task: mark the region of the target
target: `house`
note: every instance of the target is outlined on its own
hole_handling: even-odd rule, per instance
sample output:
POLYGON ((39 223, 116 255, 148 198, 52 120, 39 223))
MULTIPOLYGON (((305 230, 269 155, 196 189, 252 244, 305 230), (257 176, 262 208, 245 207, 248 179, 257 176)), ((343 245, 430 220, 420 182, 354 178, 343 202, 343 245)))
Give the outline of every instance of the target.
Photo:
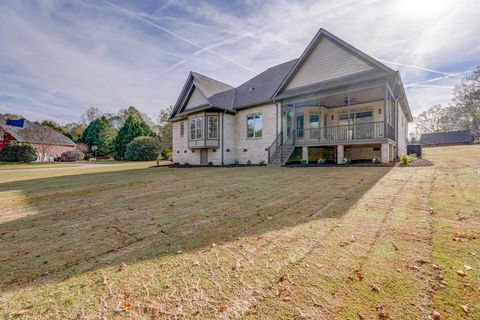
POLYGON ((48 127, 32 123, 25 119, 11 120, 4 120, 0 118, 0 152, 4 147, 5 145, 11 141, 16 141, 20 143, 30 143, 37 152, 38 157, 37 161, 53 161, 53 159, 58 158, 63 152, 76 149, 76 144, 67 137, 59 132, 48 127))
POLYGON ((270 68, 235 88, 229 85, 194 72, 190 73, 170 116, 173 133, 173 162, 181 164, 205 165, 211 162, 216 165, 226 165, 236 163, 286 163, 296 149, 303 159, 313 161, 324 158, 331 162, 342 163, 347 156, 351 161, 371 160, 375 157, 385 163, 391 162, 406 152, 407 131, 408 123, 413 121, 403 84, 398 71, 393 70, 321 28, 300 57, 270 68))
POLYGON ((431 146, 453 145, 464 144, 472 144, 474 141, 474 136, 470 130, 461 130, 457 131, 442 132, 430 133, 426 133, 421 135, 421 144, 426 147, 431 146))

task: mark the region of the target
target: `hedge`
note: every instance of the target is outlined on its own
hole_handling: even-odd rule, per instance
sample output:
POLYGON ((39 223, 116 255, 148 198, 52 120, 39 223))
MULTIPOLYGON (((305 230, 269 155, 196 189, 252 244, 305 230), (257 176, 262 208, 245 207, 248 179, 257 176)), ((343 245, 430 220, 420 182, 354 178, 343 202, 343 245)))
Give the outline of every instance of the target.
POLYGON ((159 155, 161 151, 161 146, 160 142, 158 138, 146 136, 137 137, 127 145, 125 156, 125 160, 138 161, 143 161, 156 160, 159 155))
POLYGON ((0 152, 0 161, 9 162, 24 162, 29 163, 37 160, 37 154, 35 150, 31 145, 27 144, 20 144, 14 141, 13 141, 4 146, 4 147, 0 152))

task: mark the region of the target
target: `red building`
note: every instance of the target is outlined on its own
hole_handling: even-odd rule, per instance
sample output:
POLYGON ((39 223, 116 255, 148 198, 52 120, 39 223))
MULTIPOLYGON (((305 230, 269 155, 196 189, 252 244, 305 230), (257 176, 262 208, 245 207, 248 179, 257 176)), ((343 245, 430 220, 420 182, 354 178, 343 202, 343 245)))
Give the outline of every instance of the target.
POLYGON ((25 119, 11 120, 4 120, 0 119, 0 152, 4 147, 5 145, 11 141, 17 141, 23 143, 29 143, 36 149, 38 156, 38 160, 50 161, 60 156, 63 152, 76 149, 76 144, 70 139, 59 132, 47 127, 32 123, 25 119), (45 139, 45 132, 48 132, 48 139, 45 139))

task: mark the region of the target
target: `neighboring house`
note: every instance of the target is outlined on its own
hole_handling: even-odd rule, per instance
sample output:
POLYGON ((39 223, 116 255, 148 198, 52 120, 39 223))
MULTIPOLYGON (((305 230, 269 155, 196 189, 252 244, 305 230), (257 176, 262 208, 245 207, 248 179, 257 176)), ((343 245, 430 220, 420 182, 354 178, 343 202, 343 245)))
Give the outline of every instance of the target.
POLYGON ((24 119, 14 120, 4 120, 0 119, 0 152, 5 145, 11 141, 17 141, 21 143, 28 143, 32 145, 37 152, 38 157, 37 161, 41 161, 43 157, 43 161, 53 161, 53 159, 59 157, 63 152, 76 149, 76 144, 67 137, 57 131, 45 126, 32 123, 24 119))
POLYGON ((283 63, 266 70, 236 88, 194 72, 190 73, 170 116, 173 129, 173 162, 182 164, 205 165, 211 162, 216 165, 224 165, 236 163, 286 163, 296 148, 301 148, 302 158, 315 161, 323 157, 341 164, 346 156, 354 160, 372 160, 375 156, 387 164, 406 152, 407 130, 408 122, 413 121, 400 74, 321 28, 300 58, 283 63))
POLYGON ((421 134, 421 144, 426 147, 431 146, 453 145, 460 144, 472 144, 474 141, 474 136, 470 130, 461 130, 459 131, 441 132, 421 134))

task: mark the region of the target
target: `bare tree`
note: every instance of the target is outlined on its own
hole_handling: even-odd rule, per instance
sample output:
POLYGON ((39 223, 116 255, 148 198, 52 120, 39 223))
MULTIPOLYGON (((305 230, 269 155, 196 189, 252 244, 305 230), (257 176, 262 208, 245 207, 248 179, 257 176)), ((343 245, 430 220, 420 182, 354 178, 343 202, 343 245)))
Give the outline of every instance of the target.
POLYGON ((23 130, 23 134, 25 139, 26 140, 34 145, 38 154, 39 158, 41 162, 45 162, 46 157, 53 149, 59 133, 53 129, 49 127, 40 125, 32 125, 32 126, 23 130))
POLYGON ((463 120, 465 129, 480 130, 480 66, 477 66, 474 71, 467 75, 465 77, 460 84, 456 85, 454 91, 454 101, 457 112, 457 116, 463 120))
POLYGON ((448 116, 447 108, 443 107, 440 105, 435 105, 419 114, 415 119, 415 123, 416 127, 420 133, 430 133, 435 132, 448 131, 451 129, 450 122, 448 116))
POLYGON ((170 115, 173 109, 173 106, 169 106, 169 107, 165 109, 160 111, 157 121, 158 124, 154 126, 154 128, 161 140, 163 148, 166 148, 171 149, 172 147, 172 126, 169 120, 170 115))
POLYGON ((81 123, 85 126, 86 126, 92 121, 98 118, 104 114, 97 108, 95 107, 91 107, 85 111, 86 112, 81 115, 81 123))

